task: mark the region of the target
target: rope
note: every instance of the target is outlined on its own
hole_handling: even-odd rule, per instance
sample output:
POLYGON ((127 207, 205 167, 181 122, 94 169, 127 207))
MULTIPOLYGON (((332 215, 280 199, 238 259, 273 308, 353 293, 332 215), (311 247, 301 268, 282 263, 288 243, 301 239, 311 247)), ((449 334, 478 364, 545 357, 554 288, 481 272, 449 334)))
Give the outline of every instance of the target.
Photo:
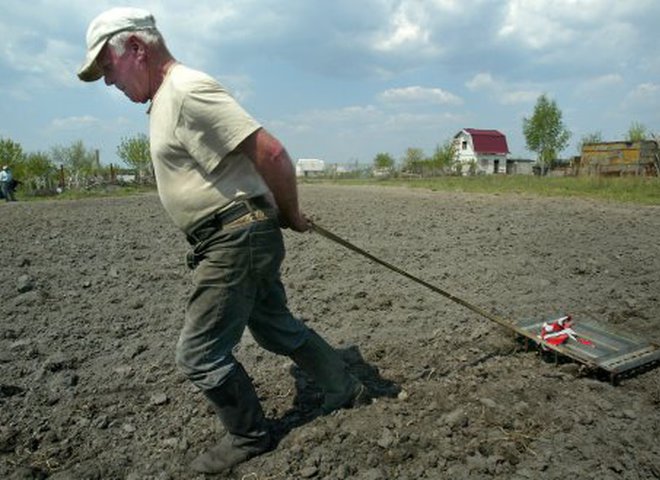
POLYGON ((505 327, 518 331, 519 329, 510 322, 504 319, 466 301, 450 293, 443 289, 429 283, 377 257, 329 231, 314 222, 310 222, 312 230, 328 239, 337 243, 399 274, 421 285, 478 314, 505 327))

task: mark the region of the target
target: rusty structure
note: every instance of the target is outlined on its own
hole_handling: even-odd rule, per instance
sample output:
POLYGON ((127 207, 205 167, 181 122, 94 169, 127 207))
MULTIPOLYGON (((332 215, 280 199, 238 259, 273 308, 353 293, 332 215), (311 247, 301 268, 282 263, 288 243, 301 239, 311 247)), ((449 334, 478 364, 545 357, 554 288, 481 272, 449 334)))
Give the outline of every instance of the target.
POLYGON ((626 141, 591 143, 583 144, 581 155, 573 168, 576 174, 581 175, 614 176, 660 176, 660 153, 658 142, 651 140, 643 140, 641 141, 626 141))

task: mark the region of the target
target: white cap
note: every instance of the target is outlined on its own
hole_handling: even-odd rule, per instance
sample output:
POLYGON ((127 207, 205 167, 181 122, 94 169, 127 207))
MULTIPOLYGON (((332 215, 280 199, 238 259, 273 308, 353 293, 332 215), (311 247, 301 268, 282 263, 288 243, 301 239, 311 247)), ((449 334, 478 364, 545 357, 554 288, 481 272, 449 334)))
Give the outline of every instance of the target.
POLYGON ((90 82, 95 81, 102 77, 103 73, 96 61, 102 48, 111 37, 120 32, 147 29, 155 29, 155 19, 149 11, 143 9, 126 7, 117 7, 106 11, 97 16, 89 25, 86 36, 87 50, 85 61, 78 71, 78 77, 83 81, 90 82))

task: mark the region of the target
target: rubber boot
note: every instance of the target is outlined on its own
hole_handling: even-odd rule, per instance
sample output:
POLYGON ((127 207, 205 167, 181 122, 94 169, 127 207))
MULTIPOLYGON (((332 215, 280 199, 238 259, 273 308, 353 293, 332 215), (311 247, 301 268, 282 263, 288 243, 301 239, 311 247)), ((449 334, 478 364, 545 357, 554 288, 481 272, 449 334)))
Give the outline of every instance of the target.
POLYGON ((214 474, 222 472, 257 455, 268 451, 272 448, 271 439, 260 403, 253 385, 243 367, 239 364, 231 376, 220 386, 204 392, 219 417, 227 432, 218 445, 203 453, 191 463, 191 469, 197 472, 214 474))
POLYGON ((347 367, 335 349, 328 344, 324 339, 311 329, 311 333, 307 341, 289 356, 296 364, 312 377, 324 392, 324 402, 321 407, 322 414, 326 414, 341 408, 348 408, 370 403, 370 398, 364 385, 347 371, 347 367))

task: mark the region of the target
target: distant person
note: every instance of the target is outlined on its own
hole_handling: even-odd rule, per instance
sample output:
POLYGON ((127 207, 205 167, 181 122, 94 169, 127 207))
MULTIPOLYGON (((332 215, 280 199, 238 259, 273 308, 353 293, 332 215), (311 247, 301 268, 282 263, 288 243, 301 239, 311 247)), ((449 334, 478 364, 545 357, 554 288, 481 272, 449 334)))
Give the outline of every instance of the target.
POLYGON ((285 253, 280 225, 302 233, 310 229, 310 224, 299 208, 294 168, 283 145, 250 116, 214 78, 178 63, 168 50, 150 12, 132 8, 113 8, 93 19, 87 31, 87 56, 77 76, 88 83, 103 78, 108 86, 114 85, 133 102, 149 104, 151 154, 161 202, 175 224, 185 233, 190 244, 189 266, 194 269, 194 288, 187 305, 184 323, 176 349, 176 363, 189 379, 205 393, 228 433, 218 445, 197 457, 190 466, 197 472, 218 473, 274 447, 257 394, 247 373, 231 353, 247 326, 260 346, 277 354, 289 356, 320 385, 326 395, 321 409, 324 413, 369 402, 365 387, 349 373, 337 352, 322 338, 289 312, 279 269, 285 253))
POLYGON ((15 197, 14 192, 16 186, 16 182, 13 177, 11 169, 5 164, 0 172, 0 189, 6 202, 16 201, 15 197))

